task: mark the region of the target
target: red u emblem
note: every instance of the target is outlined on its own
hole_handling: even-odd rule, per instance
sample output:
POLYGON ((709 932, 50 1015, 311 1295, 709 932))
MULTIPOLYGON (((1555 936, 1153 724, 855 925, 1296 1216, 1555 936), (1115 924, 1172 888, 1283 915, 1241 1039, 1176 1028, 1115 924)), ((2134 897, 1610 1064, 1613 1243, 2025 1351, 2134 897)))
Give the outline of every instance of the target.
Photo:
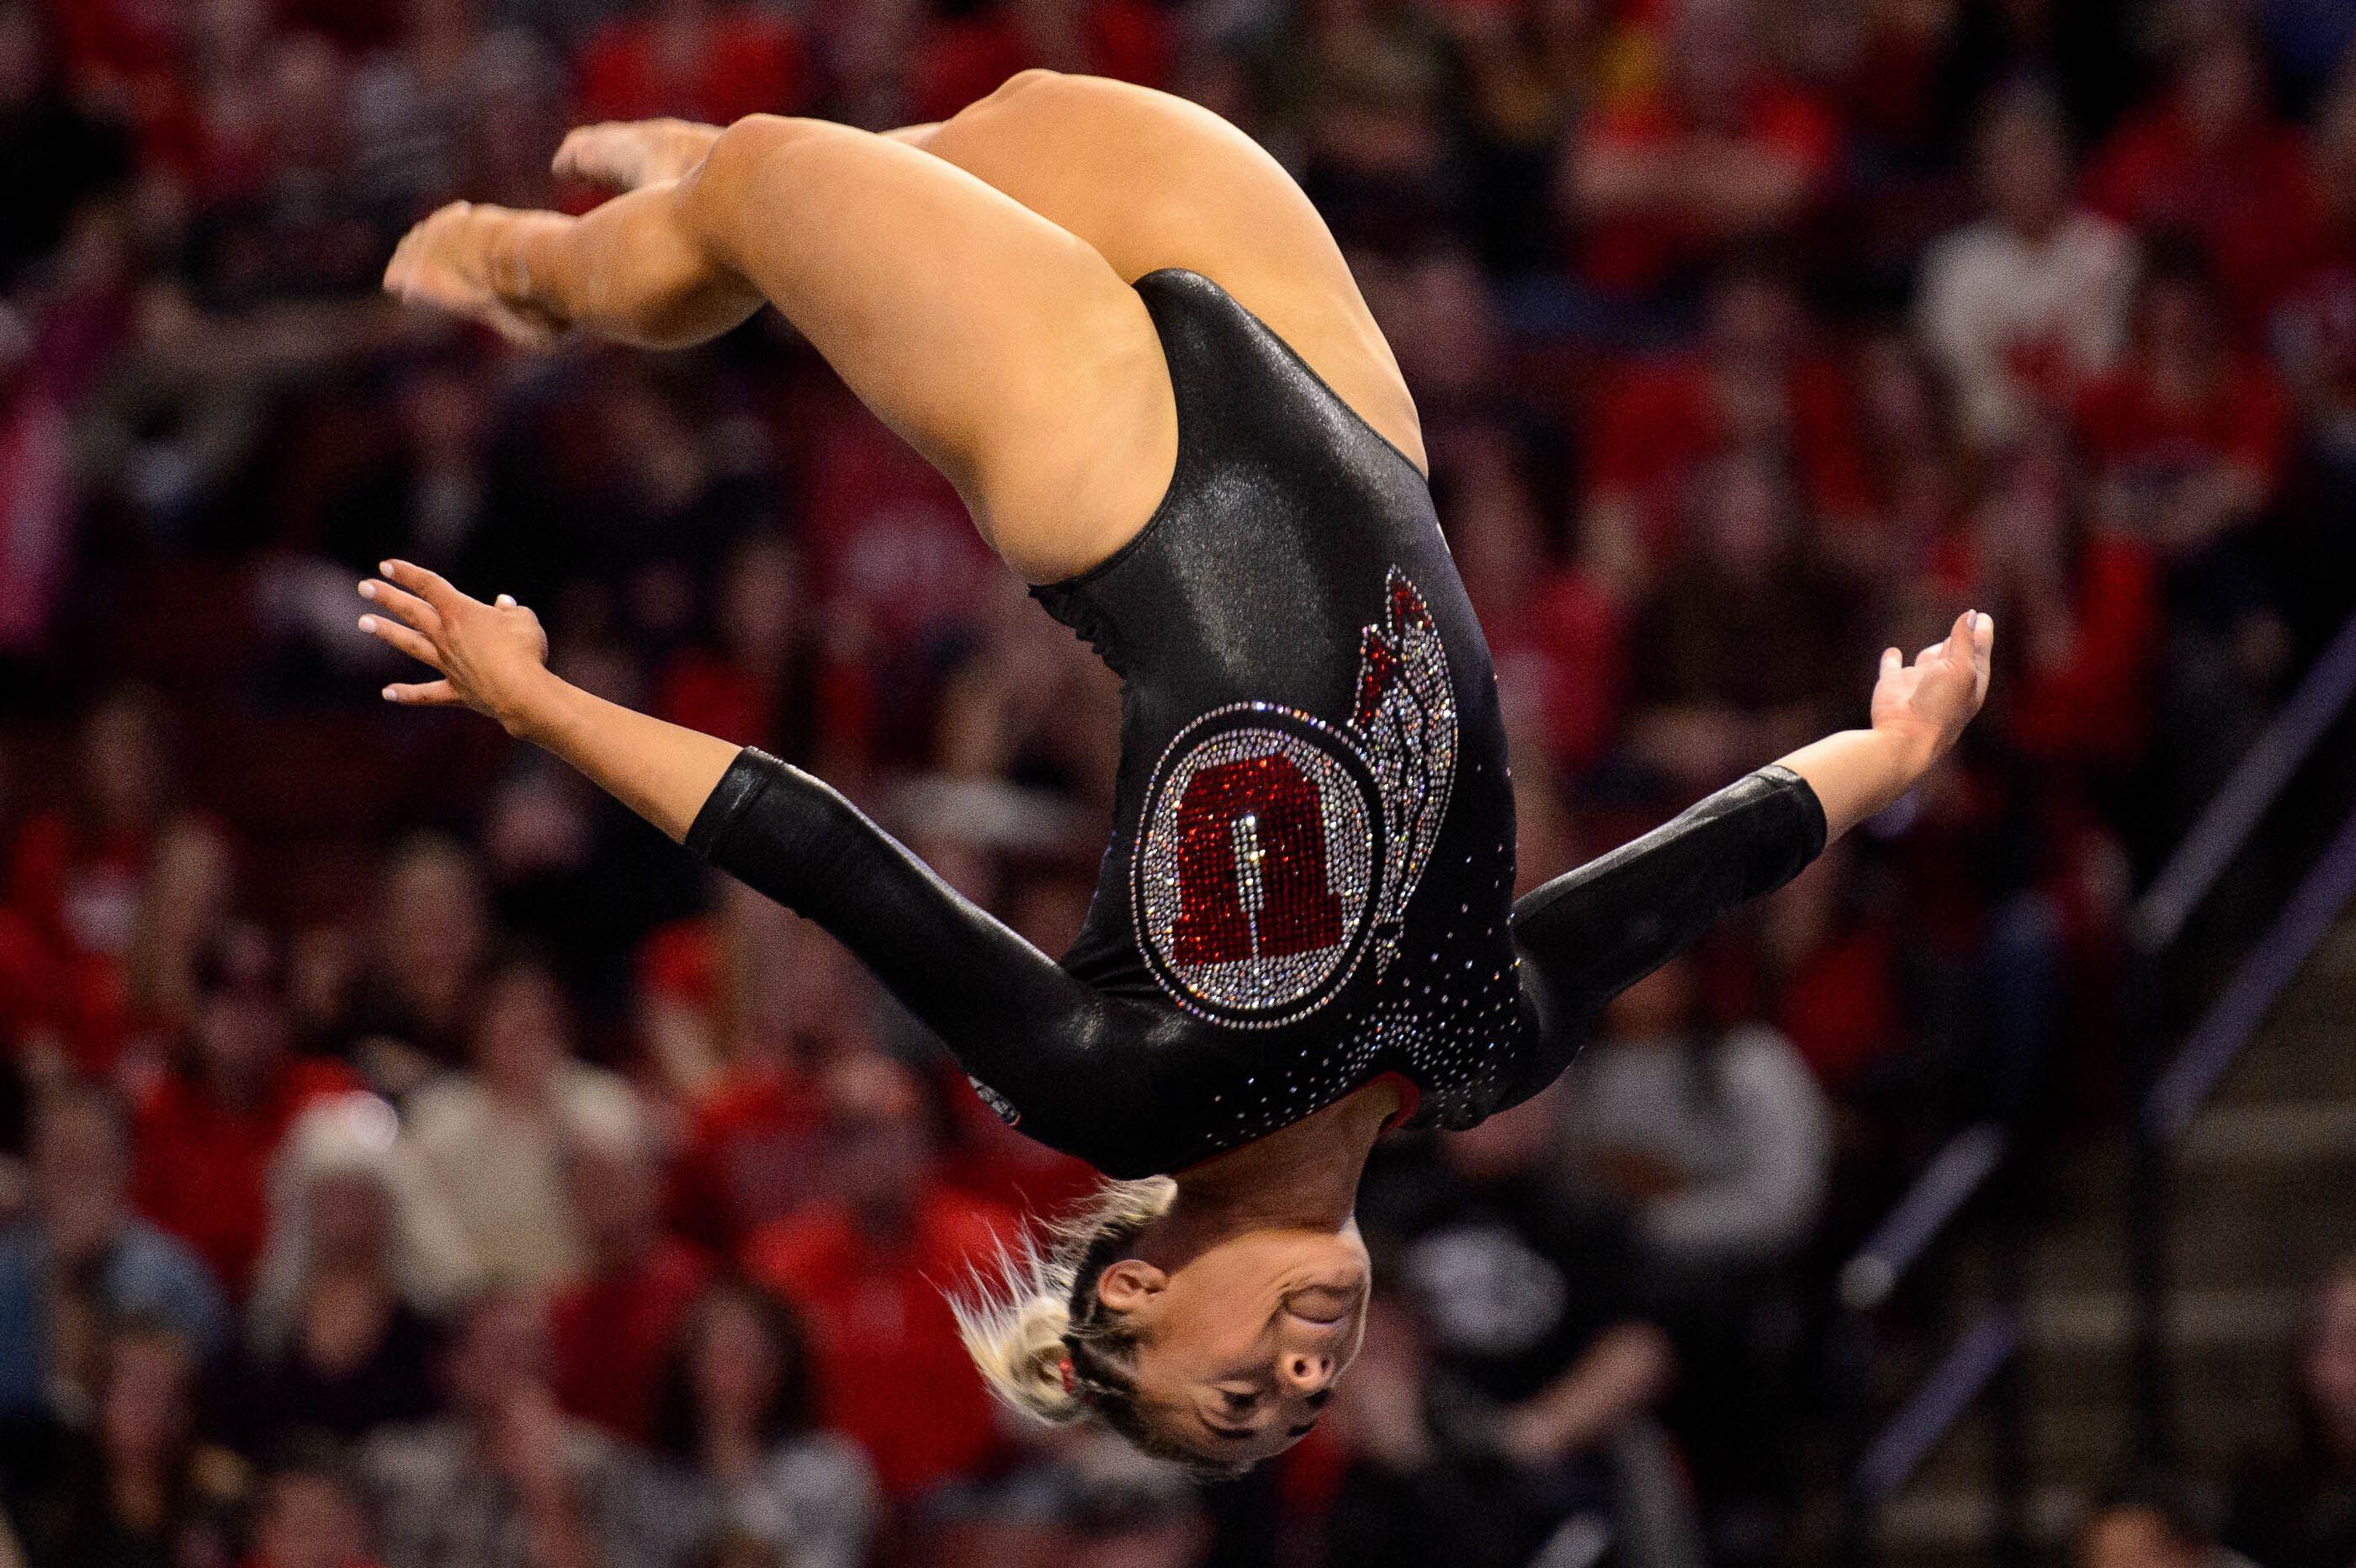
POLYGON ((1202 768, 1187 781, 1176 814, 1179 910, 1172 933, 1173 960, 1187 966, 1312 953, 1338 944, 1345 938, 1341 900, 1331 891, 1320 790, 1290 757, 1273 754, 1202 768))

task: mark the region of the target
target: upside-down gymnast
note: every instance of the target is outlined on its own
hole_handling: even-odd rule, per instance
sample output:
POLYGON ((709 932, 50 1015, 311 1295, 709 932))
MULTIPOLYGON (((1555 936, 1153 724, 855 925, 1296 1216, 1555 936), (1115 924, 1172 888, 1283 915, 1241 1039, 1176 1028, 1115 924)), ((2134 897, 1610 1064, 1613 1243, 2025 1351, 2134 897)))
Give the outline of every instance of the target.
POLYGON ((574 329, 648 347, 700 343, 776 304, 871 409, 954 482, 990 545, 1124 681, 1115 825, 1081 938, 1059 964, 958 895, 825 784, 772 758, 608 704, 551 674, 538 621, 507 596, 485 604, 416 566, 389 561, 359 625, 440 675, 386 690, 400 704, 470 706, 560 757, 696 853, 830 930, 949 1047, 988 1104, 1024 1133, 1106 1173, 1095 1200, 1008 1256, 957 1306, 968 1348, 1001 1398, 1051 1423, 1098 1419, 1146 1451, 1226 1472, 1280 1451, 1306 1433, 1357 1348, 1370 1280, 1354 1198, 1372 1143, 1390 1125, 1463 1129, 1539 1092, 1561 1072, 1601 1003, 1687 946, 1730 907, 1783 885, 1837 835, 1898 799, 1953 743, 1986 694, 1993 624, 1969 611, 1912 662, 1884 653, 1866 728, 1830 735, 1734 784, 1655 832, 1515 901, 1515 810, 1491 657, 1435 518, 1411 398, 1332 237, 1281 166, 1234 126, 1178 98, 1104 80, 1028 72, 947 122, 879 135, 819 121, 755 116, 722 130, 668 121, 575 131, 556 167, 622 193, 581 218, 454 204, 414 229, 389 264, 389 290, 535 343, 574 329))

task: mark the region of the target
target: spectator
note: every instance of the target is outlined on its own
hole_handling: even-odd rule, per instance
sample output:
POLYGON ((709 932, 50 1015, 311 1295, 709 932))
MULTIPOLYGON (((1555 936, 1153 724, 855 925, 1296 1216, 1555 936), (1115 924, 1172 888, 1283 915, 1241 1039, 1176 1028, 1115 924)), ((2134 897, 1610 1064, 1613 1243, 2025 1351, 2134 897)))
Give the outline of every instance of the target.
POLYGON ((340 1461, 326 1451, 304 1450, 273 1464, 256 1484, 246 1568, 376 1568, 368 1546, 369 1532, 364 1505, 355 1482, 340 1461))
POLYGON ((661 1568, 684 1548, 658 1477, 645 1457, 559 1413, 552 1391, 549 1345, 540 1309, 529 1296, 501 1290, 477 1299, 461 1315, 444 1366, 451 1413, 422 1424, 387 1429, 367 1442, 359 1459, 375 1502, 385 1568, 661 1568))
POLYGON ((99 1091, 71 1086, 50 1091, 37 1108, 31 1147, 31 1203, 27 1216, 0 1235, 0 1424, 83 1417, 101 1383, 101 1354, 108 1324, 134 1317, 150 1318, 180 1337, 185 1357, 202 1361, 221 1348, 228 1324, 218 1287, 200 1260, 177 1241, 135 1217, 125 1203, 131 1160, 126 1119, 117 1102, 99 1091))
POLYGON ((765 1543, 797 1568, 861 1568, 875 1531, 879 1503, 873 1472, 861 1449, 840 1435, 818 1428, 809 1347, 797 1315, 769 1294, 738 1281, 721 1281, 705 1292, 673 1336, 657 1403, 652 1441, 688 1473, 689 1509, 704 1520, 701 1531, 710 1538, 741 1537, 765 1543))
POLYGON ((2085 175, 2088 199, 2097 210, 2143 231, 2184 230, 2195 236, 2214 259, 2219 282, 2237 306, 2236 325, 2260 324, 2284 289, 2313 257, 2317 228, 2315 179, 2299 132, 2277 120, 2268 101, 2265 64, 2241 19, 2227 7, 2188 11, 2187 37, 2172 63, 2172 82, 2158 101, 2128 116, 2101 147, 2085 175))
POLYGON ((462 847, 445 838, 422 835, 401 846, 386 862, 373 907, 372 947, 336 1029, 338 1042, 380 1089, 398 1097, 418 1087, 438 1066, 454 1065, 464 1058, 464 1007, 475 991, 490 942, 490 920, 478 864, 462 847))
POLYGON ((1467 430, 1450 443, 1438 470, 1449 501, 1443 519, 1469 594, 1490 635, 1502 699, 1520 722, 1544 740, 1558 763, 1575 772, 1595 764, 1615 732, 1626 652, 1622 614, 1600 584, 1577 569, 1557 569, 1549 562, 1537 503, 1508 436, 1493 427, 1467 430))
POLYGON ((2215 281, 2198 248, 2165 239, 2153 244, 2137 298, 2129 350, 2113 372, 2087 388, 2076 411, 2077 432, 2099 494, 2099 518, 2106 526, 2147 539, 2164 560, 2179 563, 2201 555, 2252 522, 2273 498, 2285 456, 2288 411, 2281 389, 2265 365, 2237 350, 2220 311, 2215 281))
POLYGON ((642 120, 668 116, 722 126, 751 113, 795 113, 805 108, 810 76, 801 39, 785 15, 760 6, 703 0, 651 0, 637 14, 612 22, 587 39, 580 56, 578 123, 642 120))
POLYGON ((257 1269, 240 1370, 241 1392, 233 1424, 248 1452, 265 1454, 290 1437, 352 1441, 382 1424, 422 1419, 435 1408, 432 1373, 436 1335, 432 1315, 458 1285, 465 1261, 461 1240, 434 1215, 396 1135, 391 1109, 371 1096, 354 1095, 316 1104, 295 1121, 273 1170, 272 1232, 257 1269))
POLYGON ((1012 1216, 948 1187, 932 1169, 926 1105, 915 1074, 889 1059, 868 1054, 830 1067, 823 1084, 828 1195, 753 1234, 744 1258, 751 1275, 799 1307, 810 1325, 819 1405, 825 1421, 863 1446, 886 1493, 897 1499, 989 1461, 1001 1445, 991 1398, 964 1351, 942 1290, 1013 1234, 1012 1216), (888 1380, 871 1375, 877 1365, 895 1369, 888 1380))
POLYGON ((267 934, 241 925, 222 933, 197 976, 197 1002, 181 1055, 141 1100, 133 1128, 138 1160, 134 1199, 147 1217, 193 1247, 234 1297, 244 1295, 267 1228, 268 1168, 290 1124, 309 1104, 359 1088, 358 1077, 339 1063, 294 1057, 287 1051, 288 1019, 280 990, 279 959, 267 934))
POLYGON ((23 978, 35 994, 37 1040, 48 1042, 52 1052, 43 1074, 67 1067, 100 1074, 112 1066, 125 1032, 123 966, 137 922, 141 880, 172 789, 159 706, 150 694, 125 687, 88 710, 76 741, 76 787, 71 808, 47 810, 22 823, 14 838, 7 886, 11 920, 27 959, 23 978))
POLYGON ((1639 1244, 1670 1272, 1691 1280, 1723 1277, 1790 1258, 1809 1234, 1825 1199, 1831 1148, 1830 1114, 1816 1083, 1790 1041, 1764 1024, 1727 1024, 1708 1000, 1700 963, 1687 955, 1671 961, 1612 1002, 1597 1042, 1574 1064, 1572 1087, 1564 1098, 1568 1156, 1583 1176, 1633 1211, 1639 1244))
POLYGON ((2221 1548, 2213 1533, 2184 1498, 2182 1488, 2162 1481, 2150 1481, 2115 1489, 2082 1525, 2074 1543, 2072 1560, 2076 1568, 2253 1568, 2246 1560, 2221 1548))
MULTIPOLYGON (((0 456, 15 481, 0 504, 0 559, 8 564, 7 579, 0 586, 0 656, 23 656, 35 651, 47 636, 73 560, 77 499, 70 465, 70 430, 59 389, 44 383, 33 326, 0 302, 0 456)), ((5 54, 9 13, 0 11, 0 54, 5 54)))
POLYGON ((133 1319, 111 1329, 98 1351, 99 1373, 90 1433, 67 1444, 50 1485, 37 1488, 24 1514, 27 1568, 168 1568, 171 1564, 223 1561, 227 1551, 226 1513, 235 1499, 240 1475, 232 1461, 196 1442, 192 1391, 197 1363, 181 1336, 154 1322, 133 1319))
POLYGON ((1590 229, 1584 250, 1584 273, 1597 288, 1623 296, 1689 280, 1719 246, 1788 232, 1826 192, 1837 149, 1838 128, 1825 109, 1776 70, 1762 46, 1760 11, 1740 0, 1672 0, 1659 87, 1637 91, 1606 109, 1569 144, 1561 177, 1569 206, 1590 229))
POLYGON ((1701 340, 1694 349, 1637 360, 1615 372, 1595 404, 1580 546, 1584 563, 1602 585, 1631 601, 1655 589, 1686 545, 1686 518, 1713 464, 1730 461, 1754 464, 1787 475, 1809 508, 1835 522, 1856 518, 1870 503, 1857 438, 1855 399, 1839 367, 1812 347, 1804 309, 1790 281, 1771 264, 1749 261, 1718 271, 1704 291, 1701 340))
POLYGON ((405 1130, 433 1196, 457 1224, 481 1276, 521 1285, 548 1285, 574 1276, 587 1261, 564 1179, 565 1149, 574 1137, 637 1138, 640 1114, 632 1089, 616 1075, 575 1059, 567 999, 551 971, 532 958, 511 958, 493 968, 481 985, 473 1033, 472 1067, 431 1083, 415 1096, 405 1130))
POLYGON ((2080 387, 2108 368, 2123 345, 2134 270, 2132 240, 2116 223, 2072 203, 2068 134, 2058 106, 2041 94, 2014 89, 1989 104, 1977 137, 1976 176, 1987 215, 1938 240, 1924 257, 1917 311, 1922 339, 1950 381, 1965 435, 1981 448, 2019 441, 2032 418, 2065 417, 2080 387))
POLYGON ((587 1126, 572 1137, 565 1157, 566 1188, 587 1261, 584 1275, 555 1296, 549 1311, 558 1399, 568 1413, 595 1424, 617 1437, 642 1444, 650 1436, 660 1366, 686 1313, 708 1283, 711 1265, 698 1251, 662 1228, 658 1172, 635 1124, 609 1131, 587 1126))
POLYGON ((2276 362, 2299 410, 2308 443, 2320 458, 2330 483, 2342 495, 2356 477, 2356 55, 2351 55, 2322 103, 2316 130, 2316 155, 2323 210, 2321 246, 2314 265, 2297 279, 2277 309, 2271 327, 2276 362))
MULTIPOLYGON (((657 933, 645 955, 648 1035, 666 1063, 702 1062, 707 1072, 670 1170, 668 1205, 673 1224, 689 1236, 733 1255, 753 1231, 792 1213, 820 1185, 817 1083, 802 1059, 841 997, 828 995, 824 933, 734 881, 722 884, 711 914, 657 933)), ((692 1078, 693 1071, 675 1066, 677 1076, 692 1078)))
POLYGON ((1630 750, 1676 795, 1694 795, 1739 773, 1758 754, 1773 754, 1815 720, 1810 708, 1862 654, 1858 592, 1811 545, 1783 472, 1762 456, 1728 456, 1704 470, 1691 489, 1691 520, 1682 547, 1633 614, 1628 645, 1642 651, 1631 668, 1631 698, 1636 711, 1627 734, 1630 750), (1750 651, 1772 645, 1773 659, 1751 657, 1750 651))
POLYGON ((2356 1257, 2342 1257, 2312 1290, 2293 1372, 2298 1437, 2293 1454, 2249 1458, 2234 1497, 2226 1540, 2266 1568, 2339 1568, 2356 1558, 2356 1257))
POLYGON ((130 170, 130 149, 119 127, 91 116, 75 102, 66 80, 66 64, 56 30, 44 7, 26 0, 14 0, 0 8, 0 208, 12 215, 6 232, 0 236, 0 293, 12 289, 25 267, 50 253, 65 231, 69 216, 80 202, 124 180, 130 170))
MULTIPOLYGON (((1391 1256, 1412 1317, 1383 1313, 1368 1325, 1365 1361, 1337 1392, 1341 1432, 1351 1451, 1327 1547, 1332 1563, 1523 1565, 1560 1534, 1611 1541, 1634 1516, 1652 1515, 1647 1531, 1690 1528, 1680 1505, 1655 1510, 1659 1437, 1645 1417, 1671 1386, 1676 1366, 1667 1337, 1619 1294, 1629 1278, 1625 1244, 1606 1219, 1568 1202, 1546 1167, 1548 1127, 1560 1096, 1548 1094, 1441 1142, 1435 1155, 1373 1174, 1361 1203, 1372 1246, 1391 1256)), ((1659 1541, 1626 1541, 1635 1553, 1659 1541)))

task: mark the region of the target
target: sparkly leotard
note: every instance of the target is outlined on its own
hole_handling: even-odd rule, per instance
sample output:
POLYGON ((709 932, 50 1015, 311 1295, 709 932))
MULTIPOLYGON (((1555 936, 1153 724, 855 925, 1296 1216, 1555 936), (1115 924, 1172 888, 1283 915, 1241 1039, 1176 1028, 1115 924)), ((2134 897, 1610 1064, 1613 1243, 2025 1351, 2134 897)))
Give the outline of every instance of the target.
POLYGON ((1729 907, 1784 882, 1823 847, 1825 821, 1806 784, 1780 767, 1750 775, 1658 831, 1513 903, 1515 810, 1490 655, 1416 467, 1349 410, 1280 339, 1207 278, 1169 270, 1138 282, 1163 347, 1176 401, 1180 449, 1168 496, 1138 537, 1089 573, 1033 592, 1050 612, 1088 639, 1123 680, 1122 747, 1113 831, 1082 937, 1058 965, 961 899, 825 785, 755 751, 739 757, 697 817, 689 847, 833 931, 951 1048, 991 1108, 1023 1131, 1119 1177, 1174 1171, 1292 1123, 1387 1072, 1411 1090, 1410 1124, 1466 1127, 1552 1082, 1601 1003, 1693 941, 1729 907))

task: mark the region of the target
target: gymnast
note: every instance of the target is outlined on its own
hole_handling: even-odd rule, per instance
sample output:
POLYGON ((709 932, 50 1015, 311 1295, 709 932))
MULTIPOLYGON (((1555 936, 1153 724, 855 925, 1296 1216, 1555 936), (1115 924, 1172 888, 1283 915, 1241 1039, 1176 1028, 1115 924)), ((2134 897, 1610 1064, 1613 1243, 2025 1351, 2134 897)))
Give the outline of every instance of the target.
POLYGON ((954 1305, 976 1364, 1009 1404, 1054 1424, 1097 1419, 1147 1452, 1229 1474, 1303 1436, 1358 1348, 1370 1272, 1352 1213, 1362 1165, 1387 1126, 1467 1128, 1552 1083, 1602 1002, 1691 944, 1729 908, 1782 886, 1837 835, 1899 799, 1953 744, 1986 694, 1994 626, 1971 611, 1912 662, 1884 653, 1866 728, 1832 734, 1728 786, 1665 827, 1515 901, 1515 806, 1491 657, 1435 518, 1415 407, 1334 241, 1283 168, 1237 128, 1182 99, 1106 80, 1029 71, 945 122, 879 134, 814 120, 755 116, 721 130, 670 121, 586 127, 566 138, 556 168, 621 193, 582 217, 453 204, 413 229, 389 263, 387 289, 536 345, 573 331, 657 348, 704 342, 774 304, 871 409, 954 482, 983 536, 1050 613, 1091 643, 1124 684, 1115 824, 1082 935, 1058 963, 958 894, 824 783, 770 757, 612 705, 554 677, 534 614, 505 595, 487 604, 407 562, 361 584, 364 630, 434 668, 439 678, 386 688, 394 703, 468 706, 561 758, 698 855, 828 929, 946 1043, 989 1106, 1025 1134, 1089 1162, 1108 1179, 1089 1204, 1011 1250, 954 1305))

